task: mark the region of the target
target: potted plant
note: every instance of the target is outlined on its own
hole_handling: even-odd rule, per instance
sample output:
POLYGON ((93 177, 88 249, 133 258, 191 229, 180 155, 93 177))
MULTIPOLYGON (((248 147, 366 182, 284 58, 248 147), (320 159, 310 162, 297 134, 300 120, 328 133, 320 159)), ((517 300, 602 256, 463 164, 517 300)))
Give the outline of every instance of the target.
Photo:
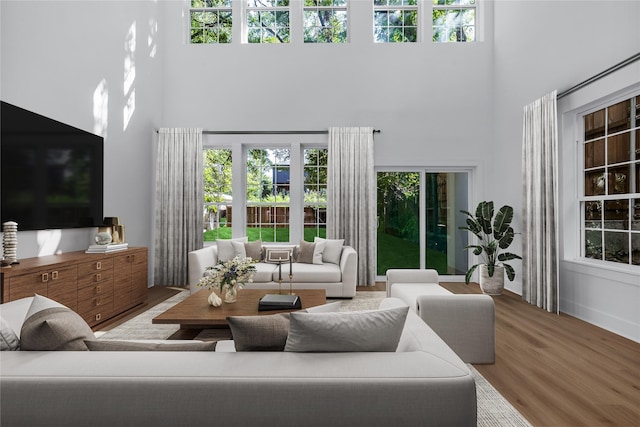
POLYGON ((480 266, 479 283, 483 293, 493 295, 500 295, 504 287, 504 276, 505 270, 509 280, 513 281, 515 277, 515 269, 504 261, 522 259, 519 255, 509 252, 503 252, 512 244, 514 237, 514 231, 510 224, 513 219, 513 207, 506 205, 501 207, 494 217, 494 205, 492 201, 483 201, 478 204, 474 215, 464 210, 460 211, 467 215, 466 221, 467 226, 458 229, 469 231, 479 238, 478 245, 468 245, 464 249, 473 249, 474 254, 481 257, 484 262, 476 264, 470 267, 465 276, 465 283, 469 283, 473 273, 480 266))

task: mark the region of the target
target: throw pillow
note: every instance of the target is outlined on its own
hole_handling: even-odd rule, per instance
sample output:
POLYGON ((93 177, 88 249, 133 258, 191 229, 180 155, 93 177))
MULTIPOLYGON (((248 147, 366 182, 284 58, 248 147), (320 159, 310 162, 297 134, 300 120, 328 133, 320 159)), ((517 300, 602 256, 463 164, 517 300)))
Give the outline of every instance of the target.
POLYGON ((54 350, 83 351, 89 350, 83 340, 95 339, 94 333, 81 316, 68 308, 50 299, 36 295, 27 313, 26 318, 21 330, 21 350, 50 351, 54 350))
POLYGON ((147 342, 120 340, 85 340, 86 345, 90 351, 215 351, 217 342, 215 341, 205 342, 201 341, 181 342, 172 343, 168 342, 159 343, 155 342, 147 342))
POLYGON ((262 243, 261 239, 256 241, 244 243, 246 256, 249 257, 253 260, 258 261, 258 262, 262 260, 262 243))
POLYGON ((301 311, 305 311, 308 313, 335 312, 339 312, 341 307, 341 302, 339 301, 334 301, 336 302, 327 303, 322 305, 310 307, 303 310, 301 311))
POLYGON ((353 312, 306 313, 296 312, 290 314, 290 324, 285 351, 296 352, 395 352, 402 333, 409 306, 388 309, 371 311, 353 312))
POLYGON ((266 247, 264 261, 268 263, 273 263, 277 264, 281 262, 283 263, 288 262, 293 253, 293 247, 266 247))
POLYGON ((340 265, 341 256, 344 244, 344 239, 324 239, 319 237, 315 237, 313 242, 318 242, 322 241, 327 242, 323 254, 323 262, 336 264, 340 265))
POLYGON ((20 342, 17 335, 9 325, 7 321, 4 320, 4 318, 0 317, 0 351, 15 351, 20 349, 20 342))
POLYGON ((218 255, 218 262, 224 262, 234 258, 237 254, 232 242, 239 242, 244 243, 248 241, 248 237, 241 237, 243 238, 231 239, 218 239, 216 240, 218 255))
POLYGON ((235 345, 236 351, 283 351, 286 343, 289 329, 289 313, 280 313, 280 314, 257 316, 233 316, 227 317, 227 321, 230 327, 235 345))
POLYGON ((301 241, 299 247, 297 255, 297 262, 301 263, 312 264, 314 260, 314 256, 315 244, 304 241, 301 241))

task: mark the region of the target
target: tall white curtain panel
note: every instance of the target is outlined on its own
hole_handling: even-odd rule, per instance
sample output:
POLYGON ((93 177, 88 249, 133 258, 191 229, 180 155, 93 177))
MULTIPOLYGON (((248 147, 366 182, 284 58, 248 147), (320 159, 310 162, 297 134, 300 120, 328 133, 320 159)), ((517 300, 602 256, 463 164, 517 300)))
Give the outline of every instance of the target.
POLYGON ((345 239, 345 244, 354 247, 358 255, 358 274, 357 285, 362 286, 375 286, 376 258, 376 212, 375 195, 376 187, 374 169, 373 140, 373 127, 331 127, 329 131, 328 150, 329 158, 328 162, 327 217, 327 237, 345 239))
POLYGON ((202 212, 203 190, 203 181, 202 177, 203 163, 202 129, 180 128, 163 128, 158 131, 159 136, 157 153, 156 180, 155 257, 155 285, 182 286, 187 284, 187 266, 188 252, 202 247, 203 216, 202 212))
POLYGON ((522 154, 523 176, 523 282, 522 297, 526 301, 550 312, 558 312, 558 200, 557 93, 554 91, 524 107, 523 122, 523 149, 522 154))

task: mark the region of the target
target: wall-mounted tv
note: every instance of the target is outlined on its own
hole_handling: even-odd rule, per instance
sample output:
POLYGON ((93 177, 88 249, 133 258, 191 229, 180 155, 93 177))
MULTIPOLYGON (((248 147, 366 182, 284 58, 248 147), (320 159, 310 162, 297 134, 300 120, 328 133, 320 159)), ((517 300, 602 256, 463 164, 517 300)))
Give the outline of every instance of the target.
POLYGON ((30 230, 78 228, 102 225, 103 219, 103 138, 5 102, 1 102, 0 119, 0 222, 17 221, 19 231, 30 230))

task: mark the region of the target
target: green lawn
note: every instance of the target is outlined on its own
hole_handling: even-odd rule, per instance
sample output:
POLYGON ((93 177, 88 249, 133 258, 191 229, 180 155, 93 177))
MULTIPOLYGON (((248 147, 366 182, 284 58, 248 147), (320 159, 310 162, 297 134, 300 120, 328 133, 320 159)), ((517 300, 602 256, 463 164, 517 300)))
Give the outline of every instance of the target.
MULTIPOLYGON (((262 231, 258 228, 250 227, 246 229, 249 241, 261 240, 264 242, 290 242, 289 228, 279 228, 275 229, 271 228, 263 228, 262 231)), ((204 233, 204 241, 214 241, 217 239, 228 239, 232 238, 231 227, 221 227, 214 230, 209 230, 204 233)), ((316 229, 312 228, 304 228, 304 240, 308 241, 312 241, 316 235, 316 229)), ((318 237, 326 238, 326 229, 318 229, 319 234, 318 237)))

